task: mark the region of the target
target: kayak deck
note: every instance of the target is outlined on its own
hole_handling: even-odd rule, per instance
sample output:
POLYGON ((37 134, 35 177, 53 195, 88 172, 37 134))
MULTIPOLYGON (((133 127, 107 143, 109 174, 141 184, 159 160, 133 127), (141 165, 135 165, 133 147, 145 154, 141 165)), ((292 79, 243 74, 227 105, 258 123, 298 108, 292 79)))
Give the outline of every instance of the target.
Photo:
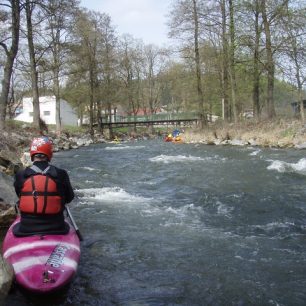
POLYGON ((13 266, 16 282, 24 288, 33 292, 40 293, 46 293, 54 291, 63 287, 71 281, 77 270, 80 257, 80 241, 74 229, 69 223, 70 229, 68 234, 64 235, 36 235, 24 237, 15 237, 12 231, 13 226, 19 222, 19 216, 9 229, 3 242, 3 257, 13 266))

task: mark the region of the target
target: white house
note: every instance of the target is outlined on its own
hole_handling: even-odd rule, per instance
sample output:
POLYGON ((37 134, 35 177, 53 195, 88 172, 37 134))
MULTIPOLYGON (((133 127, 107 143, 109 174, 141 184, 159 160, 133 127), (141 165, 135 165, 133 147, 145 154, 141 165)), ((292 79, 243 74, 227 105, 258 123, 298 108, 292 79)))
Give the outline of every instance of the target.
MULTIPOLYGON (((40 116, 43 121, 47 124, 56 124, 56 101, 55 96, 45 96, 39 98, 40 104, 40 116)), ((73 126, 77 126, 78 121, 78 117, 76 113, 73 109, 68 103, 67 101, 60 99, 60 110, 61 122, 63 126, 68 125, 73 126)), ((29 98, 24 98, 22 102, 22 112, 15 117, 14 120, 32 123, 33 121, 33 97, 29 98)))

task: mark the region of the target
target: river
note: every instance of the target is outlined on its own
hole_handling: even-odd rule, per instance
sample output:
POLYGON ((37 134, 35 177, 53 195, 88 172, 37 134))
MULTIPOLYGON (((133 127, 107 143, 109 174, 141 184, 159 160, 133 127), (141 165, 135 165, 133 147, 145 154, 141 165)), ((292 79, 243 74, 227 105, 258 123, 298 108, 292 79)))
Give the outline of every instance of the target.
POLYGON ((82 255, 77 275, 68 290, 57 297, 41 298, 25 295, 15 286, 7 298, 5 306, 44 305, 130 305, 306 305, 306 159, 302 150, 266 149, 251 147, 210 146, 199 144, 180 144, 166 143, 160 139, 117 144, 100 144, 69 151, 56 152, 53 163, 68 170, 77 197, 69 206, 85 239, 82 243, 82 255))

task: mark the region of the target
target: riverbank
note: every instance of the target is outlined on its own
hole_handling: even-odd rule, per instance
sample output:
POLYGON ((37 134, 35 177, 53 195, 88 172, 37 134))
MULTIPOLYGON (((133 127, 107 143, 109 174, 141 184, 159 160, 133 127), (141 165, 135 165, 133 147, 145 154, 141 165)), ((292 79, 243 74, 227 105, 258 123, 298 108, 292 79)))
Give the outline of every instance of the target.
POLYGON ((202 130, 196 129, 189 129, 184 132, 183 137, 184 142, 189 143, 202 143, 210 145, 239 145, 243 146, 247 145, 276 148, 285 148, 306 149, 306 125, 297 120, 288 120, 280 119, 272 122, 270 121, 264 121, 258 122, 250 120, 242 122, 238 124, 221 123, 217 123, 202 130))
MULTIPOLYGON (((28 152, 31 141, 34 137, 38 137, 40 135, 38 131, 29 125, 26 124, 22 125, 14 125, 14 123, 10 123, 7 129, 0 136, 0 172, 11 175, 17 172, 23 165, 24 152, 28 152)), ((98 133, 97 133, 92 136, 84 130, 79 129, 74 132, 64 131, 59 135, 58 135, 52 130, 47 133, 48 136, 52 138, 54 145, 54 151, 67 150, 89 145, 93 143, 104 142, 105 140, 104 136, 98 133)))

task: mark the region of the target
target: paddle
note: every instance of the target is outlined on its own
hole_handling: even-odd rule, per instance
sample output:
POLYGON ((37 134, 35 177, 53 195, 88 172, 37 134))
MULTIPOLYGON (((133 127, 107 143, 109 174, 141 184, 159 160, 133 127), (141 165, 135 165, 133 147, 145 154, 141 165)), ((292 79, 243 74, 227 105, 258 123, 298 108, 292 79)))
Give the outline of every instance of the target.
POLYGON ((70 218, 72 224, 77 234, 80 241, 83 241, 83 238, 76 224, 68 206, 65 207, 69 218, 70 218))

